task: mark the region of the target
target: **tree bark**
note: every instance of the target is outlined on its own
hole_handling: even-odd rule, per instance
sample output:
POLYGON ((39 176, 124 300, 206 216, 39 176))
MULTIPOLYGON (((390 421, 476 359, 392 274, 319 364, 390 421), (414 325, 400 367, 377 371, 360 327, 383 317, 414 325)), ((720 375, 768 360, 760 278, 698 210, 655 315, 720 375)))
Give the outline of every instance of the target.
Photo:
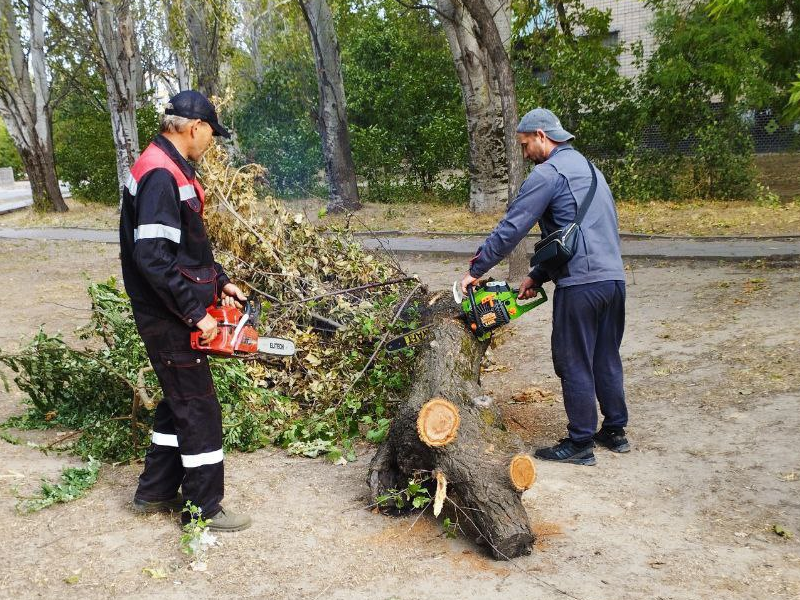
MULTIPOLYGON (((477 26, 475 32, 476 38, 486 50, 493 68, 501 101, 504 131, 504 141, 508 166, 508 194, 507 201, 509 205, 513 202, 524 179, 524 165, 521 150, 516 140, 516 128, 518 124, 518 116, 515 86, 515 79, 506 45, 494 20, 488 4, 491 0, 462 0, 477 26)), ((524 276, 528 271, 526 246, 524 238, 509 257, 509 280, 517 280, 524 276)))
POLYGON ((42 0, 30 0, 25 6, 26 12, 27 54, 23 46, 20 31, 17 27, 16 16, 11 0, 0 0, 0 40, 3 56, 0 60, 0 113, 25 167, 31 186, 35 209, 62 212, 69 210, 61 193, 55 168, 52 135, 52 113, 50 103, 50 91, 44 53, 44 8, 42 0))
POLYGON ((225 34, 224 13, 225 3, 219 0, 183 0, 192 69, 197 81, 197 89, 207 97, 218 96, 220 92, 220 79, 221 48, 225 34))
POLYGON ((111 118, 113 139, 116 151, 119 197, 121 203, 123 190, 132 166, 139 155, 139 144, 136 117, 137 81, 141 72, 140 58, 136 42, 134 24, 131 12, 130 0, 91 0, 86 6, 96 40, 107 91, 107 104, 111 118))
MULTIPOLYGON (((460 0, 436 0, 459 80, 465 105, 469 142, 470 208, 475 213, 496 212, 506 205, 508 196, 508 173, 505 150, 502 107, 497 83, 487 51, 478 41, 474 32, 476 24, 460 0)), ((488 0, 492 5, 495 23, 505 40, 510 39, 510 3, 504 0, 488 0)))
POLYGON ((339 45, 330 8, 325 0, 298 0, 308 26, 316 66, 319 96, 319 104, 317 122, 321 137, 323 154, 330 191, 328 210, 334 212, 360 209, 361 205, 359 200, 355 168, 353 163, 346 110, 346 103, 339 45))
POLYGON ((480 389, 480 364, 489 342, 479 342, 460 320, 447 315, 449 307, 433 318, 433 332, 420 348, 414 371, 414 384, 391 424, 386 440, 380 446, 371 462, 367 478, 373 503, 390 490, 404 489, 409 480, 422 472, 448 480, 447 492, 457 509, 455 517, 463 529, 476 529, 482 542, 495 559, 506 560, 530 553, 534 538, 519 490, 532 484, 531 469, 526 469, 527 485, 513 482, 512 460, 533 466, 530 457, 518 455, 523 443, 515 436, 502 430, 500 418, 480 389), (458 412, 455 419, 445 417, 432 423, 433 439, 423 429, 422 423, 432 404, 449 404, 458 412), (456 436, 444 434, 449 427, 456 436))
POLYGON ((574 37, 572 32, 570 23, 568 18, 563 0, 555 1, 555 6, 558 17, 558 22, 563 34, 572 41, 574 41, 574 37))

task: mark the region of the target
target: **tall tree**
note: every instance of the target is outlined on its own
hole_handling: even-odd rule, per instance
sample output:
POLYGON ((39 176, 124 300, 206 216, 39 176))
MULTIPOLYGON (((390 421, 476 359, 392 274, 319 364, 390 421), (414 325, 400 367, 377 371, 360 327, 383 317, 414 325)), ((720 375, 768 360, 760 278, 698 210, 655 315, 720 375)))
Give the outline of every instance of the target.
MULTIPOLYGON (((461 88, 466 113, 469 140, 470 208, 477 213, 494 212, 506 205, 508 197, 509 174, 506 161, 502 105, 495 73, 486 49, 480 42, 477 35, 477 25, 460 0, 437 0, 437 6, 448 41, 461 88)), ((494 22, 506 45, 511 37, 510 23, 510 2, 506 0, 487 0, 494 15, 494 22)))
MULTIPOLYGON (((515 79, 507 49, 506 43, 494 19, 491 4, 493 0, 462 0, 465 7, 474 21, 476 39, 485 50, 496 82, 502 110, 505 153, 508 167, 508 204, 514 201, 525 176, 523 158, 515 136, 518 119, 515 79)), ((516 279, 524 275, 528 270, 526 249, 524 239, 517 247, 509 258, 509 279, 516 279)))
POLYGON ((52 112, 51 93, 45 56, 44 6, 42 0, 32 0, 12 4, 11 0, 0 0, 0 47, 4 56, 0 67, 0 112, 23 162, 31 184, 34 204, 37 209, 64 212, 68 210, 61 193, 55 167, 52 136, 52 112), (22 9, 19 15, 15 9, 15 4, 22 9))
POLYGON ((319 105, 317 119, 322 142, 323 155, 330 191, 328 210, 332 212, 339 212, 343 210, 356 210, 360 208, 355 169, 352 156, 346 109, 346 103, 342 73, 341 56, 333 19, 330 8, 325 0, 298 0, 308 26, 316 66, 319 96, 319 105))
POLYGON ((107 103, 110 115, 117 159, 117 171, 121 203, 122 191, 134 162, 139 157, 139 145, 136 116, 137 89, 141 76, 142 67, 136 40, 134 24, 131 12, 131 0, 84 0, 85 9, 90 19, 107 91, 107 103))
POLYGON ((220 79, 220 68, 232 23, 231 11, 228 0, 173 0, 174 7, 183 11, 185 22, 192 71, 196 79, 196 89, 208 97, 220 95, 221 88, 220 79))

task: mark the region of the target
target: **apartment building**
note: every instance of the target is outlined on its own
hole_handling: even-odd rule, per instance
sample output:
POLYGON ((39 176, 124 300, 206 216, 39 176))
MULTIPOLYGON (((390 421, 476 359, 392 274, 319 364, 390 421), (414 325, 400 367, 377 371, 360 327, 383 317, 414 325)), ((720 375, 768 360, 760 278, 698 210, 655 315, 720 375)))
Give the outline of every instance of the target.
POLYGON ((652 55, 655 48, 655 42, 649 28, 649 24, 652 17, 652 10, 644 4, 644 0, 583 0, 583 6, 611 12, 610 36, 612 42, 626 44, 626 50, 620 57, 620 73, 630 77, 635 76, 637 72, 633 54, 630 50, 630 43, 641 42, 645 59, 652 55))

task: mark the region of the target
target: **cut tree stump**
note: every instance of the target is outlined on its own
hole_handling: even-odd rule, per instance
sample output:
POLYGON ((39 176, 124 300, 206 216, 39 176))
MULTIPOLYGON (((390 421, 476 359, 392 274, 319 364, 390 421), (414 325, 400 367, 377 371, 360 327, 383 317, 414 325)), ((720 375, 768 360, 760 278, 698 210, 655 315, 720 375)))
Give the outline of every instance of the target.
POLYGON ((521 500, 521 492, 531 487, 535 479, 535 469, 532 459, 521 451, 523 442, 517 437, 503 430, 499 413, 480 388, 480 365, 489 343, 478 341, 461 320, 453 318, 453 309, 442 303, 428 320, 434 324, 426 342, 418 347, 418 355, 413 371, 414 381, 406 399, 399 408, 385 440, 379 447, 370 465, 367 479, 373 504, 390 490, 402 490, 421 473, 439 484, 440 492, 445 479, 448 499, 457 506, 456 517, 460 525, 476 529, 480 537, 478 541, 487 547, 495 559, 506 560, 530 553, 534 539, 527 514, 521 500))

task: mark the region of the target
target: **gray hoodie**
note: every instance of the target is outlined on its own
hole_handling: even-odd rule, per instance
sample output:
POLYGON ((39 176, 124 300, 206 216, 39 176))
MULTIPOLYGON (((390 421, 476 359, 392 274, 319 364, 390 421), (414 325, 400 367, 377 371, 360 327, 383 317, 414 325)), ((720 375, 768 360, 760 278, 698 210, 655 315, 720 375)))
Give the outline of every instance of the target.
MULTIPOLYGON (((573 222, 577 213, 578 202, 583 202, 591 184, 591 173, 585 157, 567 142, 555 148, 545 162, 535 168, 524 182, 504 218, 487 238, 471 262, 470 275, 479 278, 511 252, 538 220, 543 237, 573 222)), ((580 227, 576 253, 566 266, 554 273, 537 266, 530 273, 531 278, 540 283, 553 280, 561 287, 611 280, 626 280, 620 250, 617 215, 612 194, 602 173, 597 169, 598 182, 594 198, 580 227)))

